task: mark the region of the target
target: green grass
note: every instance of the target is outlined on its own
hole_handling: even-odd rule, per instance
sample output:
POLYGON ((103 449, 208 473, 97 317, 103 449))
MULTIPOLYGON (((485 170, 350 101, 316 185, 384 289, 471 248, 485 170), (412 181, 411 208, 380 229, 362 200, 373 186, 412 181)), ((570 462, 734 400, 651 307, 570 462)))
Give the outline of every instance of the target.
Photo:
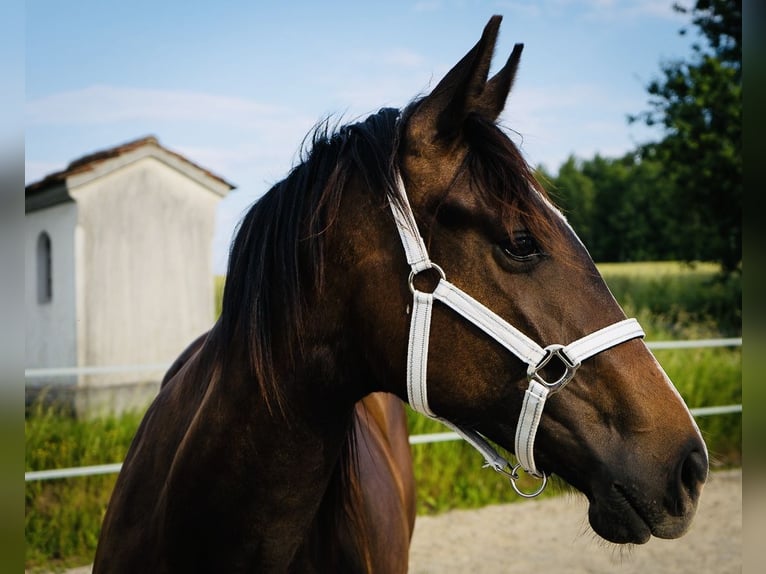
POLYGON ((598 268, 618 301, 629 311, 648 312, 653 318, 653 322, 675 338, 683 338, 681 332, 698 325, 713 332, 718 336, 737 336, 741 334, 742 308, 741 276, 735 275, 725 278, 721 278, 717 266, 707 263, 688 264, 673 262, 641 262, 639 263, 599 264, 598 268))
MULTIPOLYGON (((706 265, 691 267, 669 263, 599 265, 615 296, 626 308, 628 315, 637 317, 647 333, 647 340, 690 339, 741 335, 741 284, 737 278, 719 282, 714 267, 706 265)), ((25 528, 27 568, 85 564, 92 561, 100 525, 116 476, 101 476, 27 483, 25 528)), ((140 420, 139 414, 101 420, 79 421, 39 407, 31 411, 26 421, 26 469, 33 470, 116 462, 122 461, 140 420)), ((450 442, 412 446, 418 489, 418 513, 434 513, 453 508, 482 506, 487 504, 519 501, 507 481, 489 469, 482 469, 482 457, 464 442, 450 442)), ((741 349, 718 348, 712 349, 658 350, 655 354, 691 408, 741 403, 741 349)), ((741 463, 741 414, 730 414, 699 418, 698 422, 708 445, 713 467, 737 466, 741 463)), ((414 434, 445 431, 443 426, 409 411, 410 432, 414 434)), ((542 496, 555 495, 566 487, 555 480, 542 496)), ((217 289, 220 294, 224 280, 218 278, 217 289)))
MULTIPOLYGON (((101 522, 116 479, 116 474, 32 482, 26 483, 25 504, 26 568, 44 565, 48 568, 80 565, 92 561, 101 522)), ((122 461, 140 421, 141 413, 84 421, 63 415, 55 408, 38 406, 32 409, 25 422, 26 453, 25 462, 27 471, 113 463, 122 461)))
POLYGON ((215 318, 219 317, 221 313, 222 305, 223 294, 225 283, 225 276, 216 276, 214 280, 215 306, 215 318))

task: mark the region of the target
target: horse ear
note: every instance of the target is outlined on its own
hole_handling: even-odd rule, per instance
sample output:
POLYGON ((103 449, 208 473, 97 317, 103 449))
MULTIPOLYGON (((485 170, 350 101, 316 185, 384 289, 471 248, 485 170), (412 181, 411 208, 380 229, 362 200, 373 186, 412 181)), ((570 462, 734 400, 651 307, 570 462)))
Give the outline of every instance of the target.
POLYGON ((438 140, 449 141, 458 135, 466 117, 475 107, 485 89, 488 74, 502 16, 496 15, 489 20, 478 43, 452 68, 433 90, 419 105, 409 122, 409 132, 414 141, 429 144, 438 140))
POLYGON ((513 84, 520 60, 523 44, 516 43, 510 56, 503 68, 487 82, 486 86, 479 99, 475 107, 475 111, 495 121, 502 111, 513 84))

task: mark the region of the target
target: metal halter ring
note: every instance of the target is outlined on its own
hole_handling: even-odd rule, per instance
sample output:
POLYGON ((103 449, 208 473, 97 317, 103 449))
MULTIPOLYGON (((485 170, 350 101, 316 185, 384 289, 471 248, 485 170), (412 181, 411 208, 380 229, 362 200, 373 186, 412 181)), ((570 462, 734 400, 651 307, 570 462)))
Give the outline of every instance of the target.
POLYGON ((572 361, 564 351, 564 346, 559 344, 553 344, 544 348, 545 354, 541 361, 536 365, 529 365, 527 372, 527 377, 530 382, 534 380, 546 386, 551 393, 559 390, 572 379, 575 373, 580 366, 580 362, 572 361), (539 373, 554 357, 558 358, 561 363, 564 367, 564 372, 558 379, 552 382, 546 381, 539 373))
POLYGON ((538 489, 532 492, 525 492, 521 490, 517 483, 520 477, 519 478, 518 470, 523 468, 521 464, 517 464, 509 471, 498 466, 486 465, 484 466, 489 466, 499 473, 507 477, 515 492, 520 496, 524 498, 535 498, 543 492, 547 485, 547 476, 543 471, 541 477, 535 477, 540 478, 541 483, 538 489))
POLYGON ((414 269, 410 271, 408 281, 409 289, 413 294, 417 291, 414 285, 414 280, 417 275, 421 273, 430 269, 436 270, 439 274, 441 280, 446 280, 446 276, 445 273, 441 267, 435 263, 429 262, 430 266, 416 273, 414 269))

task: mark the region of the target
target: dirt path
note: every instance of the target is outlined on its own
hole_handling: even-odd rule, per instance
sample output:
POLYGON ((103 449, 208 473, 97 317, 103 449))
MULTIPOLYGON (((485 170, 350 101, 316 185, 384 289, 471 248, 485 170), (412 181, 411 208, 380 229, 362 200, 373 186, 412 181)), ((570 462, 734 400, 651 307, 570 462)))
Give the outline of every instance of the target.
MULTIPOLYGON (((584 497, 571 495, 539 501, 531 500, 509 505, 497 505, 475 510, 452 511, 438 516, 421 516, 417 520, 411 553, 410 574, 504 574, 509 573, 568 574, 733 574, 742 572, 742 497, 741 470, 714 472, 705 487, 696 519, 688 533, 680 539, 670 541, 653 539, 645 545, 626 548, 606 543, 595 535, 587 524, 587 507, 584 497)), ((90 574, 90 567, 69 570, 66 574, 90 574)))
POLYGON ((606 543, 595 535, 587 523, 587 504, 583 496, 567 495, 553 499, 487 507, 479 510, 453 511, 437 516, 424 516, 417 519, 411 554, 410 574, 487 574, 519 572, 583 574, 587 573, 632 574, 662 573, 685 574, 734 574, 742 571, 742 497, 741 470, 713 472, 704 490, 697 515, 689 532, 682 538, 670 541, 654 539, 644 545, 627 548, 606 543))

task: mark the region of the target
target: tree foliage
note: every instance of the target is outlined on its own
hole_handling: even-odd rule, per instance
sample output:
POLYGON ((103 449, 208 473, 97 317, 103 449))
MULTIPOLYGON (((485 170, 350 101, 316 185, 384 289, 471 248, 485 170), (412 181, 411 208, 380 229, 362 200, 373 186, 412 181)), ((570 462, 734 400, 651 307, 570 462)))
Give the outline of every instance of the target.
POLYGON ((557 177, 542 173, 542 178, 548 182, 547 186, 595 260, 619 262, 626 261, 669 260, 682 258, 673 229, 675 221, 668 215, 673 202, 674 190, 659 162, 645 159, 633 152, 617 159, 605 158, 598 155, 589 160, 578 160, 572 156, 560 167, 557 177))
POLYGON ((697 0, 693 8, 674 5, 677 11, 690 15, 702 42, 693 42, 691 59, 666 63, 661 66, 662 76, 648 85, 650 110, 633 117, 630 121, 643 121, 648 125, 662 125, 665 137, 660 141, 643 147, 643 155, 661 163, 676 190, 673 214, 677 219, 676 228, 681 256, 687 260, 701 259, 719 261, 726 272, 737 269, 741 261, 742 219, 742 68, 742 0, 697 0))
POLYGON ((557 175, 541 174, 596 261, 681 260, 719 262, 725 273, 738 269, 741 263, 742 143, 741 128, 741 0, 698 0, 692 9, 675 5, 676 11, 691 15, 691 24, 698 29, 691 56, 686 61, 674 61, 661 64, 661 77, 648 84, 649 110, 628 119, 663 128, 662 140, 648 144, 616 160, 597 156, 587 161, 571 157, 561 166, 557 175))

